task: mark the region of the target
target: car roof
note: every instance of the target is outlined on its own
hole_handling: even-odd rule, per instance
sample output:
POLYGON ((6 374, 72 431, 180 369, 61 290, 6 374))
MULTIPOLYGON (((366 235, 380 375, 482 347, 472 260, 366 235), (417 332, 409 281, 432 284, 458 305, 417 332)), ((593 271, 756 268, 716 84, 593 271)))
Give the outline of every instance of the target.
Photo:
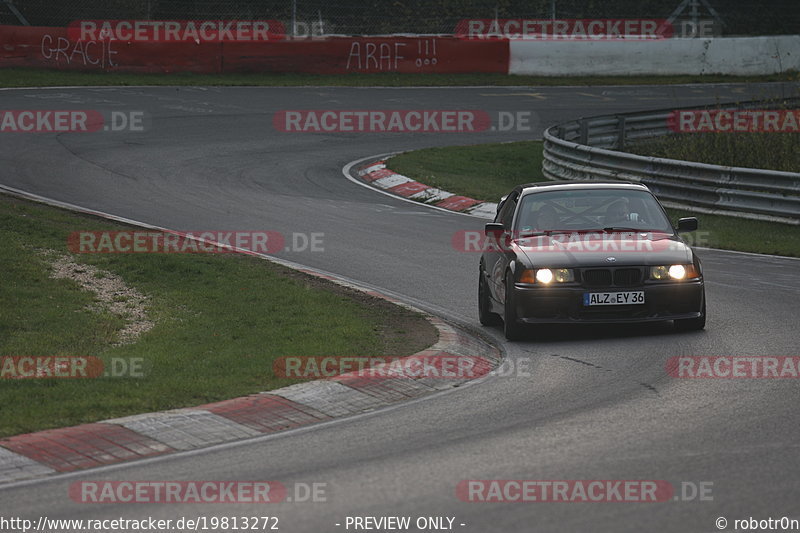
POLYGON ((555 181, 537 182, 518 185, 512 192, 517 191, 524 194, 547 191, 562 190, 587 189, 611 189, 634 190, 649 190, 644 184, 623 181, 611 180, 592 180, 590 181, 582 180, 580 181, 555 181))
POLYGON ((530 194, 547 191, 569 190, 580 189, 608 189, 631 190, 642 190, 649 191, 649 189, 645 184, 616 180, 557 180, 551 181, 535 182, 517 185, 509 194, 504 195, 500 200, 497 206, 498 213, 508 196, 515 193, 520 197, 530 194))

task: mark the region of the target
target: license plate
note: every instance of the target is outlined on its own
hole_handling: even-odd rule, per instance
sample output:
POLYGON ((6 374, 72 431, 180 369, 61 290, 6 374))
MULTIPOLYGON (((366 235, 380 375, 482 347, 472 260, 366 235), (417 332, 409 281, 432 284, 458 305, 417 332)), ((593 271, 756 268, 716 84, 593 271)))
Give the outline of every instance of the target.
POLYGON ((620 305, 643 304, 645 303, 644 291, 631 291, 629 292, 615 292, 593 293, 584 293, 583 298, 584 306, 609 305, 620 305))

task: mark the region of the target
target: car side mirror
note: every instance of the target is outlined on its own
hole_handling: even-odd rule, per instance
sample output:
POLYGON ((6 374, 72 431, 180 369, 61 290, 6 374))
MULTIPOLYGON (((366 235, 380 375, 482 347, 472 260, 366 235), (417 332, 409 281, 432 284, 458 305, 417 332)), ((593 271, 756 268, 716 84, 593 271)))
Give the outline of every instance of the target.
POLYGON ((698 219, 695 217, 686 217, 678 219, 678 225, 677 230, 679 233, 688 232, 694 231, 698 229, 698 219))
POLYGON ((498 239, 504 233, 505 229, 502 223, 497 223, 491 222, 493 223, 486 223, 484 232, 486 236, 493 236, 498 239))
POLYGON ((492 222, 485 225, 485 235, 491 238, 490 242, 499 247, 500 250, 508 250, 512 241, 510 232, 506 230, 506 229, 502 223, 496 223, 492 222))

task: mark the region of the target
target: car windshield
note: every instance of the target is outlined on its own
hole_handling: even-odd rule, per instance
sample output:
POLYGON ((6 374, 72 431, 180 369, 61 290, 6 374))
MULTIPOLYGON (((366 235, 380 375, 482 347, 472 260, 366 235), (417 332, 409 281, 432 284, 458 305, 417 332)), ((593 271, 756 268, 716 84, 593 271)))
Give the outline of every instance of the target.
POLYGON ((515 227, 520 234, 538 233, 593 231, 640 231, 673 233, 672 226, 657 201, 651 193, 641 190, 615 189, 577 189, 530 193, 522 197, 517 213, 515 227))

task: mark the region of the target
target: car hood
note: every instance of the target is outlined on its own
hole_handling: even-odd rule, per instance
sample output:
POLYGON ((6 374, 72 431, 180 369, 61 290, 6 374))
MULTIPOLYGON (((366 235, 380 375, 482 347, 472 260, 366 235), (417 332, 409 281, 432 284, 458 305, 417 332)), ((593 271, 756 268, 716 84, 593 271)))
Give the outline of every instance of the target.
POLYGON ((691 249, 678 235, 656 232, 595 232, 589 233, 555 234, 520 238, 513 241, 518 257, 527 261, 529 267, 574 267, 597 266, 642 265, 648 266, 666 264, 691 263, 693 258, 691 249))

